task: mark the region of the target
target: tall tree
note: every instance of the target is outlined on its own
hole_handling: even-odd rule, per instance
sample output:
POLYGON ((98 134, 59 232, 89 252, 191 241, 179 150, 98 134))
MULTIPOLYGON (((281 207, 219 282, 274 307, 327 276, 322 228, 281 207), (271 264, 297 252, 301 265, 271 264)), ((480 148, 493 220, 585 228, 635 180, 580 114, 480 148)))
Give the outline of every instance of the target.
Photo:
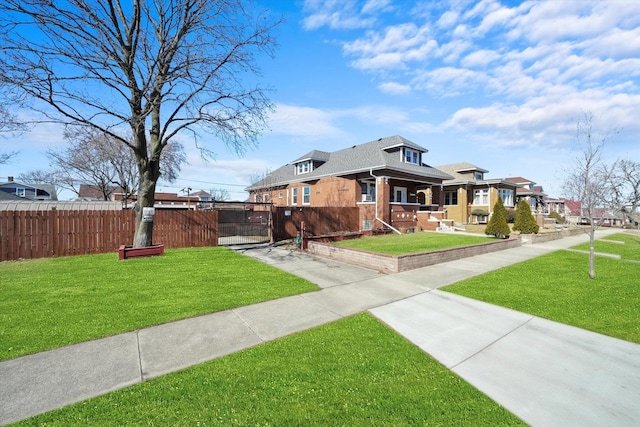
POLYGON ((640 219, 638 210, 640 207, 640 162, 627 159, 619 159, 610 166, 605 171, 609 191, 605 195, 606 202, 607 206, 623 213, 633 226, 634 223, 640 223, 640 219))
POLYGON ((581 202, 583 211, 586 212, 590 225, 588 231, 590 239, 589 264, 589 275, 590 279, 595 279, 595 232, 600 225, 596 220, 596 208, 602 208, 605 204, 609 187, 605 162, 602 158, 602 153, 609 134, 601 134, 594 131, 593 126, 593 113, 586 113, 577 123, 576 141, 579 152, 573 164, 568 168, 570 172, 566 175, 563 185, 563 192, 567 198, 581 202))
MULTIPOLYGON (((271 31, 280 22, 269 19, 265 13, 255 15, 247 0, 71 0, 67 1, 3 0, 0 4, 0 78, 36 101, 33 105, 46 119, 69 124, 90 126, 108 135, 135 155, 139 178, 136 232, 133 243, 136 247, 152 244, 153 222, 143 221, 142 208, 153 206, 156 186, 164 170, 161 164, 161 153, 178 133, 188 133, 198 143, 201 129, 212 133, 238 154, 255 143, 266 122, 272 105, 257 80, 256 53, 272 54, 275 43, 271 31), (133 139, 126 138, 127 128, 133 139)), ((206 145, 199 144, 199 148, 211 152, 206 145)))
MULTIPOLYGON (((80 184, 90 185, 97 189, 103 200, 108 200, 117 186, 128 196, 135 193, 139 185, 139 176, 136 158, 131 150, 122 150, 120 144, 110 135, 92 127, 84 126, 67 126, 64 133, 64 137, 68 144, 63 150, 48 150, 47 155, 54 170, 53 175, 60 186, 80 196, 80 184)), ((161 178, 168 183, 177 180, 182 164, 186 161, 182 145, 171 140, 163 150, 160 157, 164 172, 161 178)))

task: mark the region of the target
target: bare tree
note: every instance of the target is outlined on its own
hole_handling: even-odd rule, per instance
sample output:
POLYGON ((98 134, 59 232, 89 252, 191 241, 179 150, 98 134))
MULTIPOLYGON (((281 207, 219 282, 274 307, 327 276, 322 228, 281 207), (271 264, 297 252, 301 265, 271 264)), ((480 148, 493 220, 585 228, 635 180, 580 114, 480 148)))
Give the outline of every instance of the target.
MULTIPOLYGON (((63 150, 48 150, 47 155, 54 169, 50 174, 53 180, 60 186, 80 196, 80 184, 90 185, 100 193, 102 200, 109 200, 114 191, 119 190, 124 192, 125 200, 137 190, 139 183, 139 177, 136 159, 132 151, 123 147, 110 135, 88 126, 66 126, 64 135, 69 145, 63 150)), ((160 158, 166 172, 162 175, 163 181, 172 182, 176 180, 181 169, 181 165, 186 161, 182 145, 172 140, 163 151, 160 158)))
MULTIPOLYGON (((255 144, 260 133, 266 126, 267 116, 272 107, 265 90, 257 82, 256 53, 271 54, 275 45, 271 31, 280 22, 271 20, 263 13, 256 16, 244 0, 213 1, 209 0, 73 0, 62 2, 34 0, 3 0, 0 4, 0 53, 3 65, 0 70, 0 78, 40 103, 34 105, 45 119, 63 123, 88 125, 108 135, 134 153, 139 174, 137 224, 133 244, 138 247, 152 244, 153 222, 143 218, 142 209, 153 206, 156 186, 164 170, 161 160, 162 152, 176 134, 188 132, 198 144, 200 130, 212 132, 230 148, 238 153, 255 144), (127 128, 134 140, 127 139, 123 128, 127 128)), ((198 145, 201 150, 211 150, 203 145, 198 145)))
POLYGON ((53 171, 39 170, 34 170, 26 173, 22 173, 17 177, 20 182, 34 185, 41 184, 46 184, 52 186, 55 192, 57 198, 59 191, 59 185, 58 185, 55 173, 53 171))
POLYGON ((582 119, 578 121, 577 126, 576 142, 581 150, 571 166, 563 184, 563 193, 570 199, 580 201, 589 221, 589 227, 588 232, 590 239, 589 264, 589 275, 590 279, 595 279, 595 232, 600 225, 596 220, 595 210, 604 206, 609 188, 606 170, 606 165, 602 157, 602 152, 609 135, 595 133, 593 129, 593 114, 585 113, 582 119))
POLYGON ((9 161, 13 158, 18 155, 18 152, 16 151, 10 151, 12 152, 8 152, 0 153, 0 164, 4 164, 9 163, 9 161))
POLYGON ((66 127, 64 136, 69 144, 65 149, 58 151, 49 149, 46 154, 55 170, 54 175, 59 186, 80 196, 80 185, 84 184, 92 186, 99 192, 102 200, 109 200, 115 188, 114 183, 117 177, 117 173, 110 160, 114 154, 111 150, 117 148, 112 137, 93 128, 66 127))
MULTIPOLYGON (((10 107, 19 108, 22 104, 21 100, 7 89, 7 86, 0 81, 0 135, 11 134, 15 135, 23 132, 28 129, 27 125, 19 120, 15 112, 10 110, 10 107)), ((13 150, 14 151, 0 152, 0 164, 5 164, 18 155, 19 151, 13 150)))
POLYGON ((223 188, 214 188, 209 191, 213 200, 218 201, 228 201, 232 199, 228 190, 223 188))
POLYGON ((622 212, 632 225, 638 221, 638 210, 640 206, 640 162, 624 159, 619 159, 606 169, 606 177, 608 184, 608 191, 605 196, 607 205, 617 211, 622 212))

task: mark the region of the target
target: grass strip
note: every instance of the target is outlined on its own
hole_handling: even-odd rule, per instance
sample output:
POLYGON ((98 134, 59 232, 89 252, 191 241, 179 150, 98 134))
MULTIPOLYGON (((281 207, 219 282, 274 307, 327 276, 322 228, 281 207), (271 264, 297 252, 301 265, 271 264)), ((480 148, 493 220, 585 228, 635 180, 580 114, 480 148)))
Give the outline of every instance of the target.
POLYGON ((640 344, 640 287, 637 282, 640 275, 640 263, 636 263, 602 257, 595 257, 595 266, 596 278, 592 281, 588 276, 588 254, 566 251, 558 251, 491 272, 442 288, 443 290, 534 315, 640 344))
POLYGON ((379 236, 366 236, 358 239, 346 240, 332 243, 337 246, 356 249, 366 250, 372 252, 394 255, 403 255, 471 245, 482 243, 486 243, 494 241, 486 237, 454 234, 425 232, 397 235, 399 234, 390 234, 379 236))
POLYGON ((163 257, 134 258, 119 262, 116 254, 64 257, 0 263, 0 361, 24 355, 175 320, 228 309, 314 290, 316 285, 228 249, 219 247, 168 250, 163 257))
MULTIPOLYGON (((635 232, 633 233, 619 233, 606 237, 606 239, 596 240, 594 243, 594 247, 596 252, 620 255, 622 259, 640 261, 640 234, 635 232), (622 243, 614 243, 609 241, 616 241, 622 243)), ((589 242, 575 246, 573 249, 589 251, 589 242)))
POLYGON ((168 375, 21 422, 21 426, 63 426, 86 425, 117 426, 169 425, 174 426, 341 426, 411 426, 420 425, 431 426, 524 425, 520 420, 368 314, 361 314, 265 344, 173 374, 168 375))

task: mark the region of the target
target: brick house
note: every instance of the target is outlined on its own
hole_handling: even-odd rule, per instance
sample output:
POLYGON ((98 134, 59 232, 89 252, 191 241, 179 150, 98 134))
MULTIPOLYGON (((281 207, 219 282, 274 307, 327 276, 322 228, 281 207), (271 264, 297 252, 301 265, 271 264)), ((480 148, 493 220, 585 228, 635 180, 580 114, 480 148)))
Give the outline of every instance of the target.
POLYGON ((275 170, 259 181, 246 188, 250 195, 250 202, 271 202, 275 206, 283 206, 295 208, 316 207, 358 207, 360 212, 360 224, 363 231, 389 227, 398 231, 405 231, 418 226, 418 211, 436 210, 438 204, 432 204, 433 188, 439 188, 444 180, 452 178, 445 173, 426 164, 427 149, 400 136, 391 136, 333 152, 314 150, 275 170))
POLYGON ((522 199, 526 200, 530 207, 533 213, 550 213, 545 211, 545 200, 547 195, 544 192, 542 186, 537 186, 535 182, 529 180, 522 177, 511 177, 505 179, 508 181, 517 184, 518 186, 516 193, 516 202, 522 199))
POLYGON ((489 171, 469 163, 464 162, 446 165, 436 167, 453 178, 444 181, 442 187, 434 192, 434 198, 445 212, 445 218, 460 224, 483 223, 488 221, 498 197, 502 198, 503 203, 506 208, 513 208, 515 204, 515 196, 517 185, 502 178, 492 179, 486 178, 485 174, 489 171))

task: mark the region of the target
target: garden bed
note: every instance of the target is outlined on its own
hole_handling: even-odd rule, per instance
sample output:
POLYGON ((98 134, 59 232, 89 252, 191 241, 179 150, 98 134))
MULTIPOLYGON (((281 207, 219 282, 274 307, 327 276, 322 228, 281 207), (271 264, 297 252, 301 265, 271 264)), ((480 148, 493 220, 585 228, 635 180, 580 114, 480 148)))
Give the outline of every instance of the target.
POLYGON ((478 255, 512 248, 521 246, 521 239, 513 238, 459 247, 436 250, 427 252, 395 256, 368 251, 341 247, 317 241, 309 241, 307 247, 308 252, 321 257, 331 258, 343 262, 361 266, 385 273, 395 273, 478 255))

